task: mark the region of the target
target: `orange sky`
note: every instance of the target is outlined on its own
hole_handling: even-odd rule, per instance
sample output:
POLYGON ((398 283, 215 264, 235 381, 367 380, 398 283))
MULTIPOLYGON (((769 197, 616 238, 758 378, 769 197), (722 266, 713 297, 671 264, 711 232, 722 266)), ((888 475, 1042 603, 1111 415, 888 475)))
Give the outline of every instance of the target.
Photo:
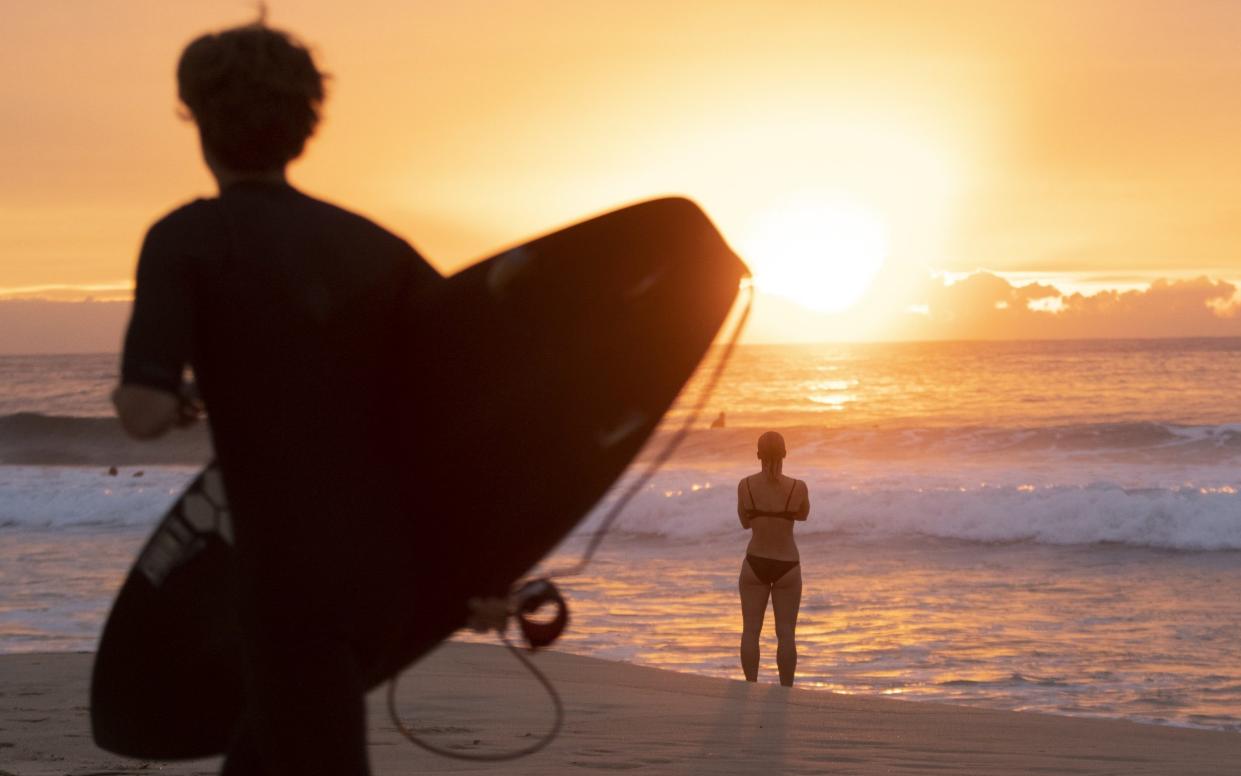
MULTIPOLYGON (((974 300, 990 311, 1010 309, 998 296, 945 292, 944 283, 986 269, 1011 287, 1039 281, 1061 293, 1143 289, 1156 278, 1241 280, 1241 24, 1241 4, 1225 2, 718 2, 431 2, 287 0, 271 2, 271 22, 299 33, 334 76, 322 131, 290 173, 296 186, 369 215, 406 237, 445 273, 534 233, 634 199, 679 192, 699 200, 744 255, 774 215, 797 197, 846 203, 884 225, 886 259, 868 293, 842 314, 824 315, 761 293, 751 340, 994 335, 995 321, 943 306, 974 300), (946 317, 956 322, 940 331, 918 324, 946 317)), ((125 296, 143 229, 177 203, 211 192, 190 125, 177 119, 172 71, 180 49, 195 33, 251 19, 249 2, 169 3, 159 0, 43 0, 3 4, 0 98, 0 296, 71 298, 125 296)), ((1227 293, 1187 284, 1184 297, 1216 318, 1236 312, 1227 293)), ((851 262, 846 255, 824 255, 811 275, 826 285, 851 262)), ((1066 336, 1090 335, 1067 325, 1060 299, 1038 318, 1066 336)), ((1206 323, 1188 333, 1241 333, 1240 317, 1206 323)), ((1028 323, 1009 315, 1005 336, 1032 336, 1028 323)), ((761 280, 770 257, 757 247, 747 255, 761 280)), ((1184 333, 1177 324, 1153 333, 1184 333)))

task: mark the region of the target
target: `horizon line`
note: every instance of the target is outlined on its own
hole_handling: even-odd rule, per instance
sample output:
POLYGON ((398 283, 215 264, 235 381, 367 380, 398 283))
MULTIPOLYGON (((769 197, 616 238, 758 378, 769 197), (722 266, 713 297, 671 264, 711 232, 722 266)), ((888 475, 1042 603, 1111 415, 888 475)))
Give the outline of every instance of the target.
MULTIPOLYGON (((1157 342, 1211 340, 1241 340, 1241 335, 1219 335, 1205 334, 1185 336, 1123 337, 1062 337, 998 338, 902 340, 894 339, 852 340, 832 340, 736 343, 737 348, 770 347, 799 347, 857 345, 930 345, 965 344, 1095 342, 1157 342)), ((99 356, 121 357, 121 350, 105 351, 41 352, 37 353, 17 352, 0 352, 0 358, 99 356)), ((711 343, 711 349, 726 347, 728 343, 711 343)))

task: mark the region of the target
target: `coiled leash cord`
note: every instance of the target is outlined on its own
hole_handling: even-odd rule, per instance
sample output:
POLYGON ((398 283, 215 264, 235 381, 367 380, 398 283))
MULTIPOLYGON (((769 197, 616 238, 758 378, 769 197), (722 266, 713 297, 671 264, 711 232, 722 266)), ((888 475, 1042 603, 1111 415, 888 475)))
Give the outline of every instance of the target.
MULTIPOLYGON (((396 691, 399 674, 389 682, 386 695, 389 716, 398 731, 412 743, 429 752, 452 759, 481 762, 500 762, 518 759, 539 751, 552 742, 558 735, 564 720, 563 701, 547 677, 501 630, 499 637, 506 649, 533 674, 549 695, 554 708, 554 721, 552 727, 543 737, 526 747, 513 751, 490 754, 484 753, 468 754, 439 747, 421 738, 402 722, 396 708, 396 691)), ((549 645, 559 636, 567 624, 567 605, 556 587, 547 579, 537 579, 525 583, 513 593, 514 605, 510 610, 510 615, 516 617, 530 652, 549 645), (531 620, 528 616, 549 601, 557 605, 557 615, 551 622, 542 623, 531 620)))
MULTIPOLYGON (((577 563, 567 568, 551 572, 544 577, 528 581, 513 592, 509 615, 516 618, 529 652, 534 652, 553 643, 567 626, 568 614, 567 603, 551 579, 579 575, 587 568, 614 523, 632 500, 671 457, 690 432, 707 403, 730 360, 751 311, 754 294, 752 283, 743 285, 746 295, 745 304, 725 347, 698 400, 682 425, 642 473, 625 491, 604 517, 577 563), (552 621, 544 623, 533 620, 530 616, 546 603, 553 603, 558 609, 552 621)), ((440 747, 426 741, 403 723, 396 708, 396 692, 399 674, 389 682, 386 695, 389 716, 397 731, 413 744, 427 751, 447 758, 477 762, 499 762, 515 760, 541 751, 558 736, 564 722, 564 709, 562 699, 546 675, 501 630, 499 637, 504 646, 523 664, 545 689, 553 704, 554 720, 551 729, 541 738, 527 747, 507 752, 469 754, 440 747)))

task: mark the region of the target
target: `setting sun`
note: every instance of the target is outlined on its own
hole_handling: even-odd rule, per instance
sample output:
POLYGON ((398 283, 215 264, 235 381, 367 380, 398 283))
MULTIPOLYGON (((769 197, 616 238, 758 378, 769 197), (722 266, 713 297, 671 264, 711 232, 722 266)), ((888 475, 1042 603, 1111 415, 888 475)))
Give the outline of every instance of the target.
POLYGON ((842 198, 815 197, 798 199, 767 210, 758 216, 751 232, 742 243, 743 254, 754 270, 756 285, 763 291, 790 299, 807 308, 822 312, 841 312, 855 304, 868 289, 885 262, 889 251, 888 227, 880 218, 868 209, 842 198))

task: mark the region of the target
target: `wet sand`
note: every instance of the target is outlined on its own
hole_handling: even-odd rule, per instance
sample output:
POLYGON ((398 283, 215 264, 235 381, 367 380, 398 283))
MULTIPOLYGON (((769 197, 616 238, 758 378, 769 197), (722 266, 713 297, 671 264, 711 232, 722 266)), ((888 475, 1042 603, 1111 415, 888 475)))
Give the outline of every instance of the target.
MULTIPOLYGON (((567 719, 561 736, 542 752, 512 763, 464 763, 428 754, 405 741, 388 718, 382 690, 370 696, 370 745, 375 774, 476 773, 534 774, 634 770, 650 773, 775 774, 1149 774, 1186 775, 1236 774, 1241 758, 1241 734, 851 696, 682 674, 553 652, 536 657, 564 698, 567 719)), ((90 653, 0 655, 0 773, 21 776, 111 774, 209 774, 217 771, 219 759, 171 763, 136 762, 97 749, 90 740, 88 700, 90 653)), ((500 647, 452 642, 402 678, 397 702, 405 722, 434 743, 463 752, 494 752, 525 746, 549 728, 552 716, 548 698, 521 665, 500 647)))

